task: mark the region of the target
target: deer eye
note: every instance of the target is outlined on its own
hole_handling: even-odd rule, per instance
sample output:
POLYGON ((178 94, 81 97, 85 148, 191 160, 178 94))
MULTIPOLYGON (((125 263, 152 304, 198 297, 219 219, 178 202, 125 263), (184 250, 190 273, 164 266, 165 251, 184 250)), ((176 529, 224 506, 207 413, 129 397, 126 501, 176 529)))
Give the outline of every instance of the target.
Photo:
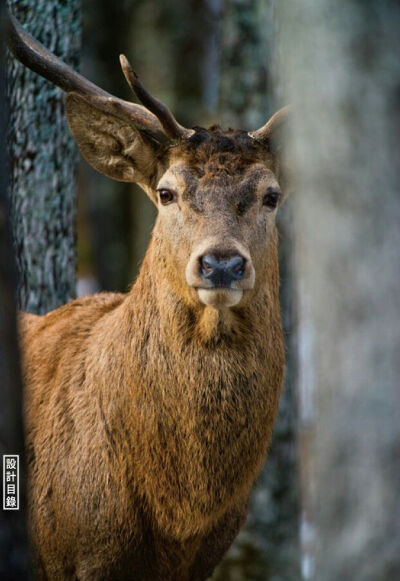
POLYGON ((277 207, 279 200, 280 196, 280 192, 276 191, 269 191, 264 195, 263 200, 263 206, 267 207, 270 211, 271 211, 277 207))
POLYGON ((159 197, 160 201, 162 205, 166 205, 169 204, 175 200, 174 192, 168 189, 163 188, 159 190, 158 189, 159 197))

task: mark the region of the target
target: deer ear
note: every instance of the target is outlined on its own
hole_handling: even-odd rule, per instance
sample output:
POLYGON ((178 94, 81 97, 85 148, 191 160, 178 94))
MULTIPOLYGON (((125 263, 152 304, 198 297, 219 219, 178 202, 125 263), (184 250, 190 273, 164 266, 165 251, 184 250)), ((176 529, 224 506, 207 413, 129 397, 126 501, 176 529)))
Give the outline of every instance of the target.
POLYGON ((160 126, 154 115, 146 111, 148 122, 145 127, 134 119, 126 110, 126 104, 116 99, 101 96, 81 95, 74 93, 68 93, 66 107, 68 124, 83 157, 99 172, 115 180, 126 182, 135 182, 148 187, 153 184, 157 173, 157 153, 166 137, 160 130, 160 126))

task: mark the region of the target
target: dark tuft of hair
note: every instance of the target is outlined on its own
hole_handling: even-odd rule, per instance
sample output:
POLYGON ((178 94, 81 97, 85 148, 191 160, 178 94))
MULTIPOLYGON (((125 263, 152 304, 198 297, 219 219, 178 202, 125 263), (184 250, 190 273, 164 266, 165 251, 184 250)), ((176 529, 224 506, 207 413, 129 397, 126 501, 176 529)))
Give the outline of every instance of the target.
POLYGON ((251 138, 246 131, 232 129, 224 130, 218 125, 214 125, 207 129, 200 127, 193 127, 194 133, 186 140, 178 146, 181 150, 181 154, 194 166, 202 165, 207 167, 207 172, 212 174, 216 172, 225 171, 229 173, 237 171, 243 171, 245 167, 259 159, 263 159, 268 152, 268 147, 251 138))

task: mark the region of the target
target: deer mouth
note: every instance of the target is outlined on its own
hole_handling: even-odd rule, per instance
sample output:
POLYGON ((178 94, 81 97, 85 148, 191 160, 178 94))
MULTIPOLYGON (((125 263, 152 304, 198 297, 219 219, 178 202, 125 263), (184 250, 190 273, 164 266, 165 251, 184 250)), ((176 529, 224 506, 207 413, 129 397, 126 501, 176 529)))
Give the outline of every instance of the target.
POLYGON ((196 289, 199 300, 205 305, 214 307, 215 308, 228 308, 237 305, 241 300, 244 293, 243 289, 235 289, 228 287, 217 287, 213 288, 198 288, 196 289))

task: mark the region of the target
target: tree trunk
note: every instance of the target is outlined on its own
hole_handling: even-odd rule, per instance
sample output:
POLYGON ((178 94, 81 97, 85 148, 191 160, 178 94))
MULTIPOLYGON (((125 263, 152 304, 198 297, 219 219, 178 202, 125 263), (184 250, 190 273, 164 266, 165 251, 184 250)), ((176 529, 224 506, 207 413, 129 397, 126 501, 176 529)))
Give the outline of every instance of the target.
POLYGON ((296 106, 289 138, 293 174, 296 178, 295 214, 296 218, 296 268, 299 280, 301 414, 307 520, 304 530, 309 532, 310 516, 316 530, 307 549, 304 571, 307 578, 322 581, 390 581, 400 578, 400 459, 399 454, 400 418, 400 191, 400 7, 396 0, 362 2, 353 0, 290 0, 282 7, 283 67, 285 71, 287 100, 296 106))
MULTIPOLYGON (((75 215, 76 211, 75 178, 77 157, 75 144, 67 128, 64 107, 64 101, 61 91, 11 58, 8 70, 8 83, 10 110, 9 135, 11 162, 12 214, 13 228, 19 278, 18 295, 20 308, 35 313, 43 313, 67 302, 75 293, 75 215)), ((80 47, 80 0, 8 0, 11 10, 30 33, 58 56, 73 66, 77 66, 80 47)))
MULTIPOLYGON (((0 109, 0 278, 0 460, 2 465, 2 454, 20 454, 20 511, 13 511, 0 510, 0 578, 4 581, 28 580, 32 578, 29 556, 26 520, 24 448, 23 437, 22 406, 22 385, 20 376, 16 324, 15 286, 16 274, 9 219, 9 209, 6 149, 6 109, 3 105, 0 109)), ((0 8, 0 103, 5 103, 5 54, 2 6, 0 8)), ((3 494, 3 474, 1 484, 3 494)))

